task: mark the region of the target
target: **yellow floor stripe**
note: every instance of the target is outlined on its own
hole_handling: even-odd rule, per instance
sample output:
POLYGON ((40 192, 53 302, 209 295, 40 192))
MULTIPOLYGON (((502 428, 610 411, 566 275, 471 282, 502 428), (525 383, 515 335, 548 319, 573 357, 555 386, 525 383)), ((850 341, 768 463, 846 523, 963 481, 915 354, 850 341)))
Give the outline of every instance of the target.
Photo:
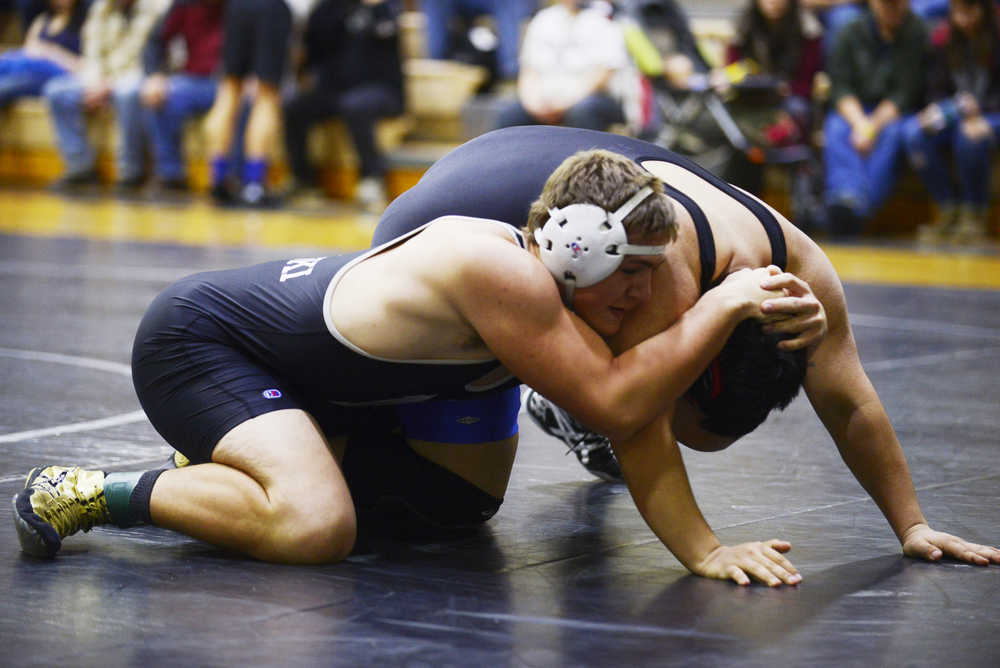
POLYGON ((843 281, 966 288, 1000 289, 1000 254, 995 246, 981 253, 963 252, 956 250, 931 251, 838 246, 826 245, 823 248, 843 281))
POLYGON ((306 214, 283 211, 259 211, 221 209, 199 199, 183 205, 166 205, 143 202, 120 201, 113 198, 87 199, 66 199, 44 193, 16 191, 0 191, 0 231, 33 236, 76 237, 99 240, 165 242, 195 245, 244 245, 274 247, 294 246, 355 250, 369 246, 375 222, 374 217, 362 215, 347 207, 332 206, 322 213, 306 214))
MULTIPOLYGON (((369 246, 375 220, 347 206, 334 206, 320 214, 285 211, 264 212, 220 209, 199 198, 188 204, 175 206, 141 202, 124 202, 110 197, 95 199, 68 199, 37 191, 19 190, 0 190, 0 231, 13 234, 121 241, 163 242, 193 245, 225 245, 356 250, 369 246)), ((1000 289, 1000 246, 994 245, 977 253, 945 249, 940 252, 826 244, 824 248, 843 281, 969 288, 1000 289)))

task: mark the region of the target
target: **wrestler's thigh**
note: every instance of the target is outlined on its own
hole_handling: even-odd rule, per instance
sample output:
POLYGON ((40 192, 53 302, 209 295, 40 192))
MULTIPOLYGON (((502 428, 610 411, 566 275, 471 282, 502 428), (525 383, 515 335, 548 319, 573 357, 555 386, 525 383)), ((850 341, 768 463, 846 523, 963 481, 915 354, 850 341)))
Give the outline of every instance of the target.
POLYGON ((298 499, 307 500, 303 510, 310 512, 322 511, 329 503, 334 508, 351 507, 351 497, 335 452, 338 445, 343 449, 343 437, 335 438, 333 444, 328 440, 310 414, 300 409, 284 409, 269 412, 247 420, 233 428, 222 437, 212 452, 212 461, 244 472, 264 488, 273 503, 287 502, 299 507, 298 499))

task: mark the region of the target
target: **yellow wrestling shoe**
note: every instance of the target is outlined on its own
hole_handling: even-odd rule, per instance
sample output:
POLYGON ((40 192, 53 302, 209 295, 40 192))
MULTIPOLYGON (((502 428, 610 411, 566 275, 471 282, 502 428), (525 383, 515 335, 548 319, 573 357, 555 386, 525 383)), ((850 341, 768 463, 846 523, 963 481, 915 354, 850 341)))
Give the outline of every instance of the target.
POLYGON ((93 526, 110 522, 110 515, 104 493, 105 472, 84 470, 79 467, 50 466, 31 470, 24 489, 13 498, 14 520, 22 550, 35 556, 53 558, 60 548, 62 539, 81 530, 89 531, 93 526))

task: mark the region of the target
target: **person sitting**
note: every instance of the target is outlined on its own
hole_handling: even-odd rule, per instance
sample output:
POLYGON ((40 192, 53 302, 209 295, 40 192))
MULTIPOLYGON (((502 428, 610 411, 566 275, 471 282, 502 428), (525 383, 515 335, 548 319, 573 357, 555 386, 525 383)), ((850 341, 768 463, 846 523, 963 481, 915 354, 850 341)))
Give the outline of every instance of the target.
POLYGON ((307 141, 309 131, 316 123, 332 117, 342 118, 349 131, 359 158, 360 182, 357 189, 357 201, 367 210, 379 213, 386 205, 385 160, 375 140, 375 122, 380 118, 400 115, 404 109, 403 77, 400 60, 398 23, 399 7, 394 1, 324 0, 315 6, 307 22, 304 38, 306 79, 302 87, 283 104, 285 147, 294 179, 290 195, 315 197, 318 192, 315 172, 309 160, 307 141))
POLYGON ((144 139, 140 107, 135 93, 141 82, 141 53, 150 32, 160 15, 160 3, 156 0, 96 0, 90 7, 82 29, 83 64, 78 72, 55 77, 45 84, 43 91, 57 135, 59 148, 65 167, 64 175, 54 184, 56 190, 69 193, 96 185, 99 181, 96 169, 96 154, 87 137, 85 113, 113 105, 119 138, 116 155, 117 186, 125 191, 134 190, 144 179, 144 139))
POLYGON ((927 61, 927 31, 921 20, 909 10, 909 0, 870 0, 868 9, 840 31, 828 69, 831 82, 831 109, 824 123, 825 195, 830 236, 841 238, 855 237, 861 233, 866 220, 877 211, 891 193, 899 166, 902 119, 915 111, 923 95, 927 61))
POLYGON ((1000 132, 1000 32, 993 0, 952 0, 948 21, 932 33, 933 57, 929 78, 931 103, 904 122, 903 139, 910 164, 921 177, 935 204, 936 216, 933 222, 918 227, 918 240, 927 243, 950 241, 961 243, 981 242, 987 237, 991 166, 1000 132), (957 192, 953 186, 946 153, 949 148, 952 154, 960 187, 957 192))
POLYGON ((760 128, 764 145, 783 146, 808 140, 813 120, 812 92, 815 78, 822 68, 820 27, 809 14, 801 11, 798 0, 751 0, 738 21, 735 39, 727 46, 725 60, 727 65, 743 63, 750 73, 743 81, 776 88, 780 99, 780 110, 760 128))
POLYGON ((22 48, 0 54, 0 109, 8 107, 21 97, 40 95, 45 84, 54 77, 77 72, 80 66, 80 33, 85 15, 84 6, 77 0, 51 0, 49 9, 34 18, 28 31, 22 48))
POLYGON ((150 37, 146 47, 144 60, 145 76, 138 94, 144 109, 144 119, 154 158, 154 171, 161 192, 166 194, 187 192, 188 187, 185 163, 181 149, 184 124, 191 117, 206 113, 211 107, 215 97, 222 42, 222 22, 225 0, 176 0, 150 37), (171 73, 167 55, 169 46, 176 40, 183 44, 186 56, 180 71, 171 73))
POLYGON ((498 113, 497 128, 531 124, 552 124, 603 130, 614 124, 626 122, 624 100, 637 82, 631 69, 621 28, 601 11, 587 7, 579 0, 559 0, 536 14, 527 27, 520 54, 521 69, 518 79, 518 99, 510 103, 498 113))

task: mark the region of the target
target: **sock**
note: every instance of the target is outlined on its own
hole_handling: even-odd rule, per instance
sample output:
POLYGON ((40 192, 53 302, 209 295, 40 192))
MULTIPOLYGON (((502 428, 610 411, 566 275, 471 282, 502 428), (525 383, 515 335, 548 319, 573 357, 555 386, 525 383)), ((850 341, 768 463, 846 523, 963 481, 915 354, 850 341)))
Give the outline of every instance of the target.
POLYGON ((150 524, 151 520, 149 507, 152 490, 157 479, 166 469, 143 472, 111 473, 106 475, 104 483, 104 492, 108 507, 111 522, 123 529, 140 524, 150 524))
POLYGON ((228 158, 224 157, 215 157, 210 161, 211 183, 214 186, 222 184, 228 175, 230 167, 230 162, 228 158))
POLYGON ((262 159, 249 159, 244 163, 243 174, 243 182, 246 184, 253 184, 262 185, 267 171, 267 161, 262 159))

